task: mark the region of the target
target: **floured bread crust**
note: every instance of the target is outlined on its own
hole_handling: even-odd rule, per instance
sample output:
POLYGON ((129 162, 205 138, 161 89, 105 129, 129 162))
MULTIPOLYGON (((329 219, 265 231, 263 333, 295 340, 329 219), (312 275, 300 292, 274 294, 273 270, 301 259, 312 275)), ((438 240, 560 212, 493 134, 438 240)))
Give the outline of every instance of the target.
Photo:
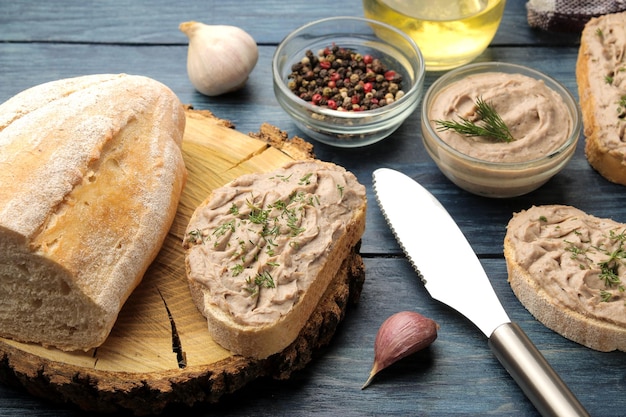
POLYGON ((281 351, 295 339, 344 260, 361 238, 365 225, 366 200, 364 188, 351 173, 334 164, 312 160, 294 162, 270 173, 245 175, 218 189, 196 210, 189 223, 184 243, 187 248, 186 265, 190 288, 197 306, 207 319, 210 333, 217 342, 235 353, 250 357, 263 358, 281 351))
POLYGON ((582 33, 576 69, 576 73, 586 140, 585 153, 590 165, 608 180, 626 186, 626 12, 590 19, 582 33))
POLYGON ((543 324, 567 338, 599 351, 626 350, 626 225, 609 219, 599 219, 568 205, 536 206, 515 214, 508 224, 504 245, 504 250, 511 287, 522 304, 543 324))
POLYGON ((185 118, 181 103, 171 90, 159 82, 145 77, 120 74, 100 74, 50 82, 27 90, 0 105, 0 185, 3 191, 0 197, 0 296, 5 301, 0 308, 0 335, 22 341, 33 342, 66 350, 85 350, 98 346, 106 339, 125 300, 140 281, 145 271, 158 252, 173 220, 186 175, 181 149, 185 118))

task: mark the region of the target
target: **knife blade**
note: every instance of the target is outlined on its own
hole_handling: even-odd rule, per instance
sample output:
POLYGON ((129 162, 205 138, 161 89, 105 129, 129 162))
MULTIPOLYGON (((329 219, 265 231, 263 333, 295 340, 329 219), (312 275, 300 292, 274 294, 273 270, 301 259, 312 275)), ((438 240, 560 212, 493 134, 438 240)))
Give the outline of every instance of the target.
POLYGON ((386 220, 407 258, 422 280, 431 297, 453 308, 473 322, 488 337, 488 344, 495 356, 521 388, 543 417, 562 416, 590 416, 586 410, 520 327, 511 321, 497 296, 481 263, 461 230, 445 208, 428 190, 403 173, 387 168, 379 168, 373 172, 373 186, 376 199, 386 220))

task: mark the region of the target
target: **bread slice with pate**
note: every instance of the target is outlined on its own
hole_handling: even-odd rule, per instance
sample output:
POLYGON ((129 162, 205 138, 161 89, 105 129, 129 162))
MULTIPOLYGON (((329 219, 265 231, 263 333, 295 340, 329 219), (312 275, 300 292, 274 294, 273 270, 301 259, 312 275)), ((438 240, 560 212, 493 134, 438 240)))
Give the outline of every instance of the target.
POLYGON ((513 291, 519 300, 535 318, 554 331, 571 340, 598 351, 626 350, 626 225, 609 219, 597 218, 571 206, 556 205, 534 206, 529 209, 515 214, 508 224, 504 244, 504 253, 508 270, 508 278, 513 291))
POLYGON ((586 25, 582 33, 576 69, 576 74, 586 139, 585 154, 591 166, 607 179, 618 184, 626 185, 626 11, 591 19, 586 25))
POLYGON ((0 336, 67 350, 87 350, 101 345, 108 336, 124 303, 158 253, 174 218, 186 175, 181 149, 185 120, 183 106, 171 90, 159 82, 145 77, 120 74, 99 74, 49 82, 26 90, 0 105, 0 268, 0 336))
POLYGON ((365 189, 353 174, 334 164, 316 160, 294 161, 273 172, 244 175, 216 190, 196 209, 189 223, 183 243, 186 248, 186 268, 190 290, 195 303, 207 320, 209 332, 217 343, 236 354, 256 358, 264 358, 283 350, 295 340, 343 262, 358 244, 365 229, 366 199, 365 189))

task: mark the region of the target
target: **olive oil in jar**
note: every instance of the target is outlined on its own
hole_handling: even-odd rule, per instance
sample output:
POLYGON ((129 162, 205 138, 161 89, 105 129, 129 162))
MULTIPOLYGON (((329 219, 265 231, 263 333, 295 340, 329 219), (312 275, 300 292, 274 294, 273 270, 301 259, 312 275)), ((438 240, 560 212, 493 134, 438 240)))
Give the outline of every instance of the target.
POLYGON ((413 38, 423 54, 427 70, 446 70, 468 63, 483 52, 494 37, 501 20, 506 0, 363 0, 363 4, 365 17, 387 23, 403 31, 413 38))

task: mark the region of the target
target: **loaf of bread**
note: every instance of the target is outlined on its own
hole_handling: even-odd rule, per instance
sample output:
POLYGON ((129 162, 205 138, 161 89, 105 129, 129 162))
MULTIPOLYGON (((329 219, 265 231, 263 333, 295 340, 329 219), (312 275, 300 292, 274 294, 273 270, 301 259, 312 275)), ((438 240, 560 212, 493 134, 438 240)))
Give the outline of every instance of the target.
POLYGON ((585 154, 591 166, 607 179, 618 184, 626 185, 626 11, 591 19, 586 25, 582 33, 576 69, 576 73, 586 141, 585 154))
POLYGON ((601 351, 626 350, 626 225, 609 219, 597 218, 571 206, 549 205, 537 206, 515 214, 508 224, 504 245, 509 281, 513 291, 523 305, 543 324, 565 337, 590 348, 601 351))
POLYGON ((295 340, 341 265, 360 240, 365 228, 366 200, 365 190, 353 174, 334 164, 313 160, 292 162, 274 172, 245 175, 217 189, 196 209, 187 228, 185 238, 187 275, 192 296, 198 308, 207 319, 209 331, 215 341, 236 354, 254 358, 264 358, 282 351, 295 340))
POLYGON ((172 91, 157 81, 141 76, 99 74, 49 82, 24 91, 0 105, 0 327, 0 336, 24 342, 32 342, 65 350, 87 350, 101 345, 109 334, 122 306, 158 252, 173 220, 186 175, 181 149, 185 120, 184 108, 172 91))

